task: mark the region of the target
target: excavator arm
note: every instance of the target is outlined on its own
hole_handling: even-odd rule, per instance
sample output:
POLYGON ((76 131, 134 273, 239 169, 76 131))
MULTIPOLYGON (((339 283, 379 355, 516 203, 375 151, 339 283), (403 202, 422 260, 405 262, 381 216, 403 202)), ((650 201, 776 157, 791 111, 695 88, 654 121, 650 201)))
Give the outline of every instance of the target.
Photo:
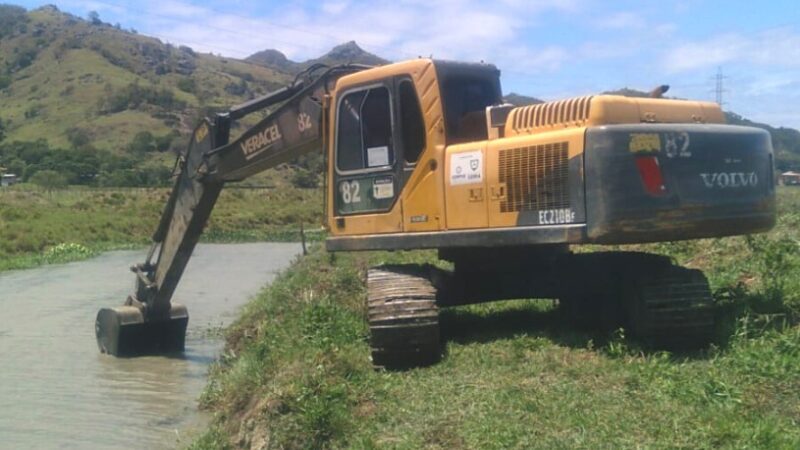
POLYGON ((336 78, 368 67, 357 65, 344 65, 325 69, 320 73, 321 66, 313 67, 297 77, 291 85, 233 108, 226 113, 217 115, 213 120, 205 119, 194 131, 187 151, 178 157, 175 183, 156 230, 145 262, 131 267, 136 276, 136 288, 121 307, 103 308, 98 312, 95 328, 99 351, 119 357, 183 351, 188 317, 187 308, 171 301, 173 294, 217 200, 226 182, 238 181, 320 148, 323 135, 324 101, 336 78), (231 122, 261 110, 279 105, 254 126, 229 143, 231 122))

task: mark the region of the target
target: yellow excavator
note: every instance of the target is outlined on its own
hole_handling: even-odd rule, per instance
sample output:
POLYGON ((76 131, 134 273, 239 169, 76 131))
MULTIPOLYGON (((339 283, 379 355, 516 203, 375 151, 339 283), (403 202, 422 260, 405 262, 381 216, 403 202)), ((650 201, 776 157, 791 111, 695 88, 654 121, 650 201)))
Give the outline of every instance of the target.
POLYGON ((145 262, 134 266, 137 287, 121 307, 101 309, 96 319, 96 337, 101 352, 122 356, 183 351, 188 309, 170 300, 224 184, 241 180, 309 152, 322 151, 326 160, 325 200, 328 251, 438 249, 440 259, 452 262, 452 271, 421 265, 375 267, 367 272, 367 304, 373 363, 384 367, 410 366, 436 362, 441 356, 438 308, 512 298, 556 298, 567 315, 580 323, 587 319, 626 327, 643 340, 657 346, 706 345, 714 329, 714 317, 708 280, 700 271, 678 266, 666 257, 638 252, 572 252, 569 247, 584 244, 627 244, 727 236, 768 231, 775 223, 773 153, 769 135, 761 129, 727 125, 719 105, 704 102, 598 95, 520 107, 503 103, 498 70, 492 65, 418 59, 377 67, 350 65, 310 68, 288 86, 203 121, 194 131, 189 148, 179 158, 177 176, 145 262), (231 122, 270 107, 272 113, 231 142, 231 122))

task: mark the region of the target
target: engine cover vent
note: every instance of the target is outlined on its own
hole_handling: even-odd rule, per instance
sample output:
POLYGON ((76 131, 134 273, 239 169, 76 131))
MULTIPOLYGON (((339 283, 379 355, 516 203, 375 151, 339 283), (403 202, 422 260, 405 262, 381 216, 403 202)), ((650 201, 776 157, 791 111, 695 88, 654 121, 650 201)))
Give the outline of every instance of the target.
POLYGON ((511 131, 515 134, 521 134, 540 130, 585 125, 589 118, 592 95, 560 101, 545 103, 516 108, 509 114, 508 122, 511 126, 511 131))
POLYGON ((570 204, 568 160, 568 142, 555 143, 504 150, 499 151, 499 181, 506 184, 506 196, 500 203, 500 212, 535 211, 539 210, 569 208, 570 204))

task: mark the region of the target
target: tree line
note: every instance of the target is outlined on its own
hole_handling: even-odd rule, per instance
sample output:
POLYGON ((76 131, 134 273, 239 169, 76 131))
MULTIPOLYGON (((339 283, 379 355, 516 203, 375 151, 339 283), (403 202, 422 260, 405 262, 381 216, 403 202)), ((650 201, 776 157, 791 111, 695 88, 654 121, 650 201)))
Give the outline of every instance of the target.
POLYGON ((46 140, 4 142, 0 142, 0 166, 4 168, 6 173, 17 174, 24 182, 32 182, 50 188, 66 185, 78 185, 108 187, 125 187, 164 186, 169 184, 171 176, 171 169, 160 162, 147 155, 148 153, 168 150, 174 135, 157 137, 146 131, 138 133, 126 148, 123 154, 95 148, 88 144, 88 136, 79 130, 68 134, 70 141, 77 144, 67 148, 55 148, 50 146, 46 140))

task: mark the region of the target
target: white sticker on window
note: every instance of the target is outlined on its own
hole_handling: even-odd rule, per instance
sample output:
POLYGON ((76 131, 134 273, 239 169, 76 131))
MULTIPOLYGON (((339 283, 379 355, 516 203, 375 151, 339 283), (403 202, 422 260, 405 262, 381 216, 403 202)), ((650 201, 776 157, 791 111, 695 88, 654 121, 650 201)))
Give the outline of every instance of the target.
POLYGON ((468 152, 451 154, 450 163, 450 184, 455 185, 479 183, 483 181, 483 166, 482 162, 483 156, 481 151, 472 151, 468 152))
POLYGON ((383 178, 379 179, 375 179, 373 182, 373 197, 376 199, 385 199, 394 197, 394 189, 393 180, 390 178, 383 178))
POLYGON ((389 159, 389 151, 388 146, 383 146, 379 147, 372 147, 367 149, 367 167, 375 167, 386 166, 390 164, 389 159))

